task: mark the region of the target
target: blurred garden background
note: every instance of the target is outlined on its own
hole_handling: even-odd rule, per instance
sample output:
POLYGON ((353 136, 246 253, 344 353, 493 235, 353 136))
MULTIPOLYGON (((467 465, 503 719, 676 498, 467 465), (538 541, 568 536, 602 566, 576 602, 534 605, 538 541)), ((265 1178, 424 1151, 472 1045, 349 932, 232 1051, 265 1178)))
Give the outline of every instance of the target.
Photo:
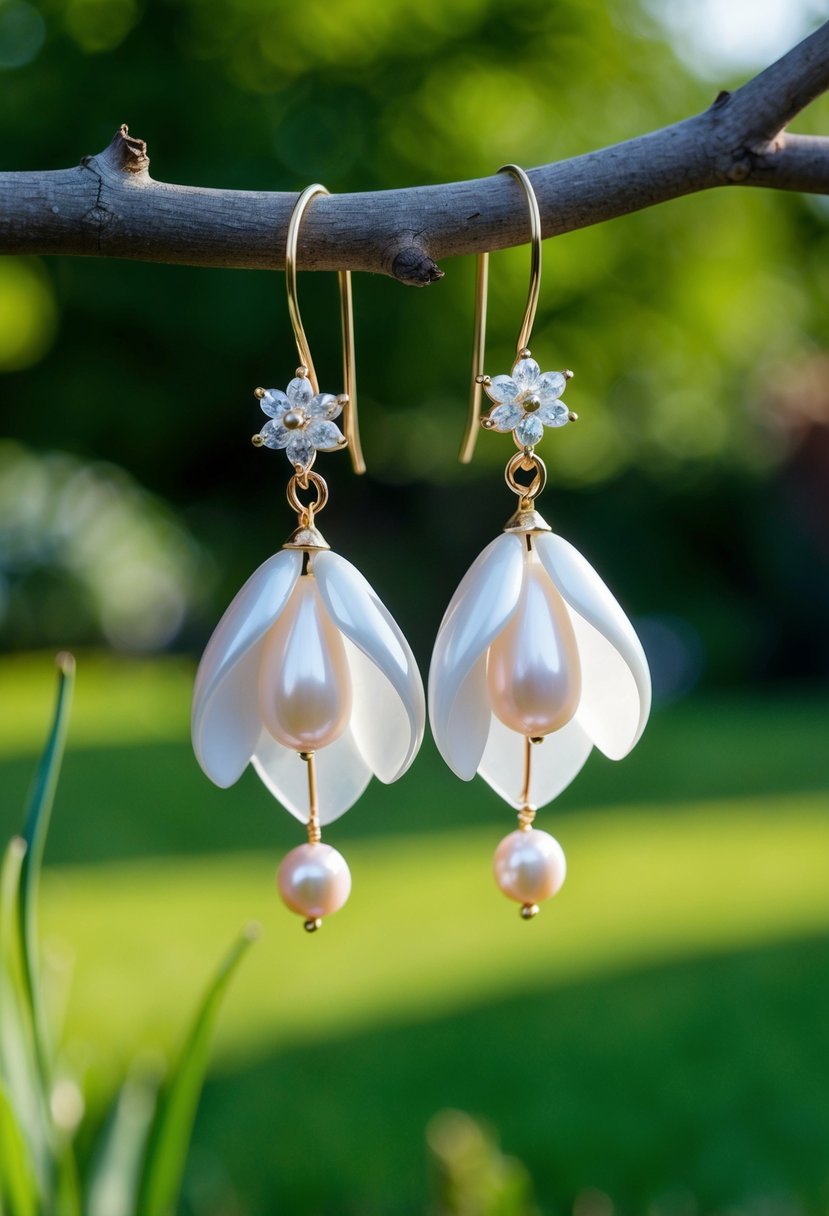
MULTIPOLYGON (((463 786, 442 766, 428 740, 412 771, 392 789, 376 785, 325 837, 347 855, 355 882, 350 904, 313 939, 278 902, 272 873, 300 833, 251 774, 223 793, 201 775, 188 745, 189 690, 199 652, 230 596, 291 531, 283 459, 249 445, 261 422, 253 386, 283 383, 295 364, 281 275, 86 259, 0 258, 0 829, 13 833, 50 712, 54 649, 70 646, 79 657, 76 702, 43 883, 43 932, 66 1075, 80 1086, 66 1117, 94 1130, 124 1075, 168 1053, 218 956, 248 920, 265 926, 226 999, 180 1207, 189 1216, 383 1214, 433 1212, 793 1216, 829 1210, 829 200, 737 187, 692 197, 548 242, 534 350, 545 366, 575 369, 567 399, 581 422, 547 438, 544 515, 596 565, 634 618, 653 667, 657 706, 641 744, 621 766, 594 755, 576 783, 539 817, 568 853, 568 885, 528 926, 492 883, 489 859, 512 816, 480 780, 463 786), (471 1128, 438 1112, 470 1112, 533 1179, 518 1207, 452 1206, 434 1180, 477 1159, 471 1128)), ((104 148, 122 121, 148 143, 153 177, 204 186, 292 191, 320 179, 334 192, 382 189, 484 175, 510 160, 530 167, 631 137, 700 110, 814 29, 826 6, 794 0, 304 0, 0 0, 0 169, 62 168, 104 148)), ((369 577, 408 635, 425 672, 440 616, 462 572, 513 510, 500 476, 512 441, 482 434, 473 466, 456 465, 469 377, 474 265, 456 258, 440 283, 419 292, 382 278, 356 278, 357 369, 368 476, 354 479, 345 457, 328 457, 325 537, 369 577)), ((507 370, 526 292, 527 249, 492 257, 488 369, 507 370)), ((305 275, 299 290, 321 380, 340 374, 336 276, 305 275)), ((820 100, 792 128, 827 133, 829 102, 820 100)))

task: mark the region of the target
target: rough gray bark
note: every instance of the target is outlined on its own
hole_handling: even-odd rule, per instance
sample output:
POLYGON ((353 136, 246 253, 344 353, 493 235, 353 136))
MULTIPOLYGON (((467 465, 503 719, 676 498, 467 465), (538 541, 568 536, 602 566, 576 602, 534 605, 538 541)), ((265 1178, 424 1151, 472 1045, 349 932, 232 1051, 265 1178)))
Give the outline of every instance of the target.
MULTIPOLYGON (((545 237, 585 227, 687 194, 725 185, 757 186, 829 194, 829 138, 789 135, 784 129, 796 114, 829 87, 829 22, 733 94, 721 93, 710 108, 697 116, 614 146, 532 170, 530 175, 538 196, 545 237)), ((287 224, 296 194, 221 190, 162 183, 150 178, 145 144, 122 127, 107 149, 70 170, 0 173, 0 253, 106 256, 186 265, 281 269, 287 224)), ((443 258, 518 245, 527 241, 527 220, 520 188, 504 175, 470 181, 365 194, 338 195, 317 199, 303 224, 298 260, 306 269, 348 269, 388 274, 407 284, 423 285, 442 277, 436 262, 443 258)))

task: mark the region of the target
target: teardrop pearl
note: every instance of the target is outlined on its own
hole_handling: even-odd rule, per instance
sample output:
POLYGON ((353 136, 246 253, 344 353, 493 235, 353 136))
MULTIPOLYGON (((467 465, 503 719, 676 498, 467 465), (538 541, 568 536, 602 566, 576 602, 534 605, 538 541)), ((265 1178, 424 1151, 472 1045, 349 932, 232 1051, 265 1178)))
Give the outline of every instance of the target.
POLYGON ((282 899, 291 910, 311 920, 335 913, 346 903, 351 891, 351 875, 344 857, 335 848, 320 842, 303 844, 293 849, 283 858, 277 873, 277 883, 282 899))
POLYGON ((520 830, 511 833, 500 842, 494 857, 494 870, 497 884, 506 896, 525 905, 534 905, 556 894, 563 884, 566 876, 566 860, 560 845, 550 834, 536 829, 520 830))
POLYGON ((581 697, 581 671, 576 638, 567 608, 560 594, 532 552, 526 555, 524 579, 518 605, 510 621, 490 647, 487 658, 487 683, 492 711, 506 727, 525 736, 543 736, 561 728, 574 716, 581 697))
POLYGON ((343 639, 325 612, 313 575, 300 577, 283 612, 267 634, 260 662, 258 698, 262 722, 273 737, 287 748, 299 751, 313 751, 328 745, 342 734, 348 724, 352 705, 352 686, 343 639))

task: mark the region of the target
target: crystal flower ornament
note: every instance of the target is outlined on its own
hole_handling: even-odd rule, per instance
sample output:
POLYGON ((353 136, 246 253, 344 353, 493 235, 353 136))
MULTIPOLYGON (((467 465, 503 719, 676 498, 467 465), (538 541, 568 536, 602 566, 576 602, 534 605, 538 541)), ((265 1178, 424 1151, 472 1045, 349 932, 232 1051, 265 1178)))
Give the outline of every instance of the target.
POLYGON ((646 657, 628 618, 593 567, 568 541, 553 532, 536 509, 536 500, 546 484, 546 465, 533 449, 548 429, 558 429, 578 418, 560 399, 572 372, 542 372, 527 347, 537 306, 541 259, 541 229, 537 201, 527 175, 517 166, 504 167, 523 187, 530 213, 533 255, 529 297, 511 374, 491 378, 483 374, 488 254, 479 255, 473 376, 469 420, 461 454, 462 462, 471 459, 478 428, 512 434, 518 450, 509 459, 504 477, 519 501, 502 534, 486 547, 463 578, 445 614, 436 639, 429 676, 429 713, 433 736, 446 763, 464 781, 480 774, 518 814, 518 829, 501 841, 494 858, 495 878, 503 893, 520 904, 522 918, 534 918, 540 903, 560 890, 566 875, 565 856, 557 840, 533 826, 537 810, 553 800, 572 782, 594 747, 618 761, 638 742, 649 715, 651 688, 646 657), (482 389, 495 404, 483 418, 479 416, 482 389))
POLYGON ((496 403, 482 423, 486 428, 502 432, 513 432, 518 447, 532 447, 542 439, 545 427, 558 428, 578 419, 560 398, 573 373, 568 370, 541 373, 538 363, 530 357, 519 355, 513 366, 511 375, 485 376, 481 378, 482 387, 492 401, 496 403))
POLYGON ((219 787, 229 787, 251 765, 270 793, 307 828, 307 842, 287 853, 276 876, 282 898, 311 932, 346 902, 352 885, 347 863, 339 852, 321 840, 322 827, 335 821, 357 801, 373 775, 386 784, 395 781, 409 768, 423 738, 426 700, 413 654, 396 622, 357 568, 331 550, 317 527, 317 517, 328 501, 328 485, 312 467, 318 453, 349 446, 356 471, 364 471, 357 430, 350 277, 345 271, 341 276, 345 392, 337 396, 319 392, 296 301, 295 265, 296 231, 305 205, 325 188, 312 185, 299 198, 290 224, 286 257, 289 303, 301 364, 286 391, 258 389, 254 392, 270 421, 252 438, 257 447, 284 448, 295 470, 287 486, 287 500, 297 516, 297 527, 282 547, 253 573, 225 611, 202 656, 195 683, 191 722, 194 751, 203 771, 219 787), (344 411, 345 436, 332 420, 344 411))
POLYGON ((284 449, 291 464, 302 469, 310 468, 317 451, 330 452, 346 446, 346 438, 333 420, 339 416, 348 400, 347 394, 315 393, 305 367, 301 367, 284 392, 278 389, 257 390, 262 410, 269 419, 259 433, 262 445, 275 449, 284 449))

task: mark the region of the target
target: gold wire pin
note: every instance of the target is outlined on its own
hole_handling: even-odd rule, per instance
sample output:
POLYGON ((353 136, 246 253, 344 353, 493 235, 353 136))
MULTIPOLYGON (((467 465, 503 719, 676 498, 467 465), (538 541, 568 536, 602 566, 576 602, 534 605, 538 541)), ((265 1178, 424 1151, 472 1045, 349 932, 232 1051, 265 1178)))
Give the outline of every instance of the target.
MULTIPOLYGON (((340 397, 346 399, 343 403, 343 428, 355 473, 362 474, 366 469, 359 433, 357 407, 353 309, 351 271, 338 271, 341 322, 344 392, 340 397)), ((299 231, 303 216, 310 202, 317 196, 330 194, 327 188, 318 183, 307 186, 299 196, 290 217, 286 242, 285 273, 289 312, 300 362, 296 373, 298 377, 307 377, 315 394, 320 390, 309 345, 299 309, 297 287, 297 251, 299 231)))
MULTIPOLYGON (((492 382, 483 372, 486 334, 489 252, 478 254, 476 265, 475 316, 473 335, 473 369, 467 423, 459 454, 460 463, 469 463, 472 458, 481 422, 481 402, 483 386, 492 382)), ((542 246, 541 220, 537 199, 528 175, 520 166, 509 164, 499 168, 498 173, 510 173, 520 184, 525 194, 530 221, 531 263, 528 296, 523 320, 516 345, 517 356, 524 359, 530 356, 529 344, 538 304, 541 276, 542 246)))

